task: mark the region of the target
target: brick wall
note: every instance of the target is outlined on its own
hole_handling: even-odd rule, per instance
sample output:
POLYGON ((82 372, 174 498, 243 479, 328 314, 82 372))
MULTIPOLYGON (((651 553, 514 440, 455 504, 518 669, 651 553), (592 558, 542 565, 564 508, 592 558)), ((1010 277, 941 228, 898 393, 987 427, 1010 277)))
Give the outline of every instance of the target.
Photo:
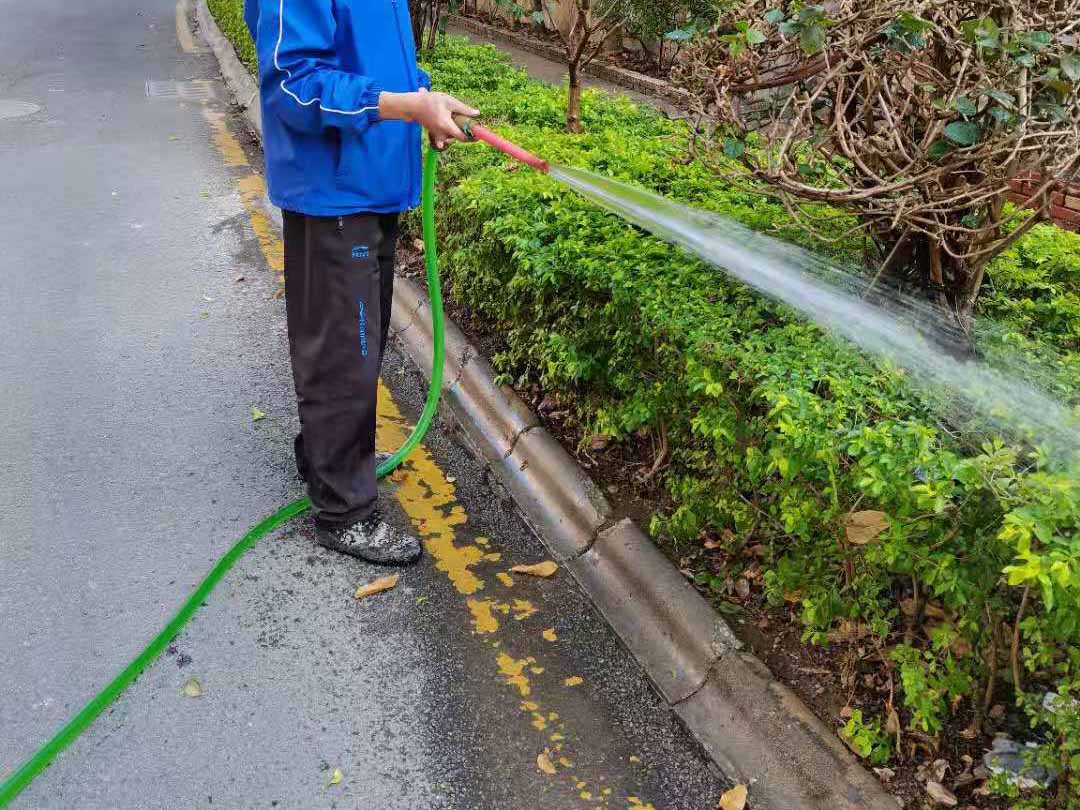
MULTIPOLYGON (((1080 232, 1080 184, 1070 184, 1051 192, 1050 216, 1059 226, 1074 231, 1080 232)), ((1019 205, 1025 204, 1030 196, 1040 186, 1040 179, 1034 176, 1019 176, 1013 182, 1008 197, 1011 201, 1019 205)))

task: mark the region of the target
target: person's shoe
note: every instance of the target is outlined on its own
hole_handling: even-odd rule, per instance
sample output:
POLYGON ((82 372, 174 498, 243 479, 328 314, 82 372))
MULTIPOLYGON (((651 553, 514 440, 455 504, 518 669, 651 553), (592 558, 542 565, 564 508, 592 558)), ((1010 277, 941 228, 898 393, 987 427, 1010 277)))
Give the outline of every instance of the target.
POLYGON ((382 452, 376 451, 375 456, 375 464, 377 469, 380 466, 391 458, 393 454, 388 452, 382 452))
POLYGON ((422 553, 422 547, 417 539, 385 522, 379 512, 375 511, 368 518, 348 526, 337 528, 316 527, 316 541, 324 547, 374 563, 389 565, 407 565, 419 559, 422 553))

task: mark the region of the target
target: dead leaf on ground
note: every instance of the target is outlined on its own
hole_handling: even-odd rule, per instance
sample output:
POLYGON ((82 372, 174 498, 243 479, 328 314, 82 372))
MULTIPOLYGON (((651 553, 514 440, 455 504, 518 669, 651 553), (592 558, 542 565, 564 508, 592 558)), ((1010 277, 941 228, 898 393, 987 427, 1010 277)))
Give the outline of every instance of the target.
POLYGON ((328 787, 337 785, 341 783, 343 779, 343 774, 340 768, 335 768, 332 773, 330 780, 328 784, 328 787))
POLYGON ((542 772, 548 775, 555 775, 557 771, 547 752, 546 751, 537 755, 536 762, 538 769, 542 772))
POLYGON ((720 810, 743 810, 746 804, 748 791, 746 785, 740 784, 727 791, 722 795, 718 806, 720 810))
POLYGON ((558 569, 558 565, 554 562, 549 560, 530 565, 518 565, 511 568, 511 572, 544 578, 552 577, 558 569))
POLYGON ((285 296, 286 293, 285 288, 279 288, 274 292, 273 297, 275 299, 279 299, 285 296))
POLYGON ((934 781, 928 781, 926 788, 928 795, 933 799, 936 804, 948 807, 957 807, 958 801, 955 795, 941 783, 934 781))
POLYGON ((360 599, 393 589, 398 583, 400 579, 399 573, 392 575, 380 578, 366 584, 359 586, 354 595, 354 599, 360 599))
POLYGON ((610 439, 608 436, 601 434, 597 434, 591 437, 590 449, 594 451, 600 451, 604 449, 608 446, 610 439))
POLYGON ((196 678, 191 678, 184 683, 182 690, 184 695, 190 698, 197 698, 203 696, 203 690, 200 682, 196 678))
POLYGON ((888 516, 884 512, 873 510, 866 510, 858 512, 850 513, 845 520, 845 531, 848 542, 853 545, 860 546, 868 544, 889 527, 888 516))

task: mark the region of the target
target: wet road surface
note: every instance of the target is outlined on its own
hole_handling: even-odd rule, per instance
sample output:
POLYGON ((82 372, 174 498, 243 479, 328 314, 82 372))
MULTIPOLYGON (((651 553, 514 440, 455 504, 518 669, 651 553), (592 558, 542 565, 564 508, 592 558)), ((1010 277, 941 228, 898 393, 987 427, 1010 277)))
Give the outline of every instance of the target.
MULTIPOLYGON (((4 777, 72 715, 144 645, 221 554, 252 524, 301 493, 290 455, 296 420, 278 280, 281 244, 256 203, 263 187, 210 55, 181 49, 170 1, 0 0, 0 429, 0 778, 4 777)), ((440 419, 423 452, 383 487, 386 512, 422 535, 429 554, 389 593, 356 602, 355 587, 387 572, 315 547, 303 518, 256 547, 231 574, 163 657, 14 803, 14 808, 491 808, 714 808, 723 784, 564 571, 547 581, 505 573, 511 566, 547 557, 504 495, 456 440, 454 426, 440 419), (201 698, 183 695, 190 678, 202 685, 201 698)), ((395 447, 419 412, 424 383, 392 345, 384 376, 379 444, 395 447)))

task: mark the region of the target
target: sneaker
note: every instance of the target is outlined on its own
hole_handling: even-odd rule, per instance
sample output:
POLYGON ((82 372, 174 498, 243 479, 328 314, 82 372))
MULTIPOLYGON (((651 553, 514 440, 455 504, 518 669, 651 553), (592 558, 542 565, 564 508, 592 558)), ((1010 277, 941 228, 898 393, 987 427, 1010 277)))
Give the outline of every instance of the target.
POLYGON ((421 545, 417 539, 385 522, 379 512, 375 511, 368 518, 348 526, 336 528, 316 527, 316 541, 324 547, 374 563, 390 565, 407 565, 419 559, 422 553, 421 545))
POLYGON ((375 456, 375 464, 377 468, 386 462, 389 461, 393 454, 388 452, 382 452, 376 451, 375 456))

